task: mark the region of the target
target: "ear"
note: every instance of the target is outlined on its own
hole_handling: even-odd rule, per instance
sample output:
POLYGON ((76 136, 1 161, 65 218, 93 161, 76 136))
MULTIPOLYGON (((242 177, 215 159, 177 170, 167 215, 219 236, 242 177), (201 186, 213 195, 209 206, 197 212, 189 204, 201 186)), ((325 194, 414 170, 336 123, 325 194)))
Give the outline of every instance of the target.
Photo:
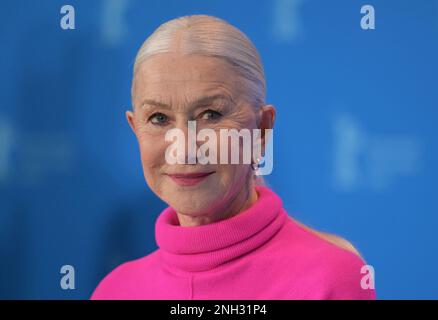
POLYGON ((265 130, 263 129, 273 129, 274 123, 275 122, 276 110, 274 106, 272 105, 263 105, 259 110, 259 123, 258 127, 262 130, 261 133, 262 143, 264 148, 265 142, 265 130))
POLYGON ((134 133, 135 135, 136 133, 135 120, 135 116, 133 112, 131 111, 126 111, 125 115, 128 123, 134 133))

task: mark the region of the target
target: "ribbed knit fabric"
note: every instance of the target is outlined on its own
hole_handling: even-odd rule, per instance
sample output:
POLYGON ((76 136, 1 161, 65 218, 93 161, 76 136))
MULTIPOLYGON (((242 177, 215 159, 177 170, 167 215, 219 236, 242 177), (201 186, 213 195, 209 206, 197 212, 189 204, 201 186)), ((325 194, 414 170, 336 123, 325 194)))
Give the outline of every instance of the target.
POLYGON ((156 241, 159 248, 145 257, 122 264, 105 277, 94 291, 91 299, 265 299, 375 299, 375 291, 366 287, 362 288, 364 274, 360 271, 365 262, 355 254, 325 240, 300 226, 290 218, 283 208, 281 199, 267 187, 257 186, 258 199, 250 208, 230 218, 206 225, 190 227, 180 227, 175 210, 168 206, 157 218, 155 228, 156 241))

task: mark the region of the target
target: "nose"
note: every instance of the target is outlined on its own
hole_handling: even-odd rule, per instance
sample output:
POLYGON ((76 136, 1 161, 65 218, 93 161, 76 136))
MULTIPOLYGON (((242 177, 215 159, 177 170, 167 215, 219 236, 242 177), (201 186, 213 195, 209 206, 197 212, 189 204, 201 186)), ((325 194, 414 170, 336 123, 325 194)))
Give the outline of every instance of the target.
POLYGON ((183 154, 178 153, 178 162, 186 164, 197 164, 197 153, 198 147, 201 142, 197 142, 197 137, 198 131, 195 120, 191 120, 186 117, 182 117, 177 119, 175 129, 179 130, 184 138, 182 139, 177 139, 176 146, 179 150, 183 150, 183 154))

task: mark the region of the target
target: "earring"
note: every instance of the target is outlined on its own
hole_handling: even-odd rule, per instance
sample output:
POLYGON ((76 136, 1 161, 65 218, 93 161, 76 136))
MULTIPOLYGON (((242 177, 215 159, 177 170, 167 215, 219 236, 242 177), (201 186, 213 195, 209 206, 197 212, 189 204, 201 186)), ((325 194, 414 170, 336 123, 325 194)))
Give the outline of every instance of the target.
POLYGON ((252 164, 252 168, 253 170, 257 170, 260 166, 260 160, 262 159, 258 158, 257 158, 255 162, 255 163, 252 164))

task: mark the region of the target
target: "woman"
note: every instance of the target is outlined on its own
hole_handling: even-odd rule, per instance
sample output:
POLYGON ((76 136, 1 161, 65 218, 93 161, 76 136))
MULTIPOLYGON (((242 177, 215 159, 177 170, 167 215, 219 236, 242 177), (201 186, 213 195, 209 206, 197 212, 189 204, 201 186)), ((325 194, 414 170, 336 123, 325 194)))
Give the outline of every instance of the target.
MULTIPOLYGON (((312 230, 292 219, 282 207, 282 200, 256 176, 257 163, 215 163, 200 164, 184 154, 185 162, 171 163, 167 158, 170 142, 166 137, 170 130, 177 128, 187 135, 190 121, 196 121, 197 130, 244 129, 272 129, 275 118, 275 107, 265 104, 265 82, 263 68, 257 51, 249 39, 239 30, 222 20, 207 15, 195 15, 178 18, 163 24, 144 42, 136 57, 132 89, 133 111, 126 111, 127 120, 138 140, 145 180, 152 191, 169 205, 156 220, 155 236, 159 249, 140 259, 122 264, 103 279, 92 295, 92 299, 375 299, 373 287, 364 286, 363 261, 357 252, 346 240, 312 230)), ((260 142, 264 148, 268 136, 262 133, 260 142)))

